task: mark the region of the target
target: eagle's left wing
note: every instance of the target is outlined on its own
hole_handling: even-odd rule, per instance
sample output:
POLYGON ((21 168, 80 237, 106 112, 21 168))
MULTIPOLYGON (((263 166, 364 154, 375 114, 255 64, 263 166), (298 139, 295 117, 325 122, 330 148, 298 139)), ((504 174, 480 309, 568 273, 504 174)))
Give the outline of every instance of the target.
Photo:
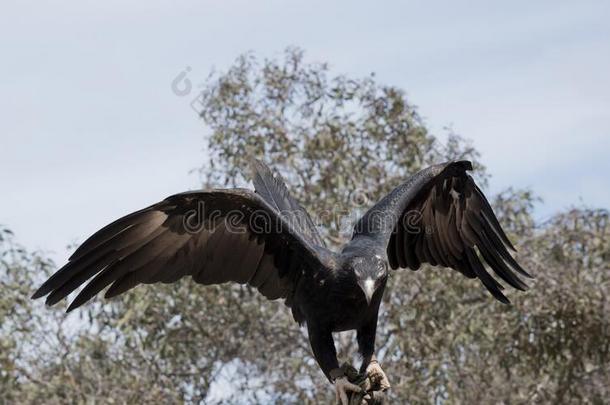
POLYGON ((457 161, 432 166, 419 172, 395 189, 367 212, 356 225, 351 243, 362 243, 363 239, 377 247, 378 251, 386 251, 389 264, 393 269, 402 268, 419 269, 422 263, 452 268, 471 278, 478 278, 495 298, 505 303, 510 302, 501 291, 504 287, 488 273, 482 262, 487 263, 494 273, 507 283, 520 290, 526 290, 526 286, 516 273, 531 277, 513 258, 507 249, 515 249, 502 229, 486 198, 466 171, 473 169, 470 161, 457 161))

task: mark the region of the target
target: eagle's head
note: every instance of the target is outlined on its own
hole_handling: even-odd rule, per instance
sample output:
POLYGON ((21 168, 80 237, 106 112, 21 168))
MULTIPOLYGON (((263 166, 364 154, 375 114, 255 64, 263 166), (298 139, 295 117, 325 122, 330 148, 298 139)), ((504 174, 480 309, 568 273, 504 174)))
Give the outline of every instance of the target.
POLYGON ((349 270, 353 271, 357 284, 361 289, 366 299, 367 303, 370 303, 373 296, 377 289, 383 285, 384 285, 389 273, 387 261, 378 255, 372 255, 374 256, 359 257, 355 257, 348 261, 349 270))

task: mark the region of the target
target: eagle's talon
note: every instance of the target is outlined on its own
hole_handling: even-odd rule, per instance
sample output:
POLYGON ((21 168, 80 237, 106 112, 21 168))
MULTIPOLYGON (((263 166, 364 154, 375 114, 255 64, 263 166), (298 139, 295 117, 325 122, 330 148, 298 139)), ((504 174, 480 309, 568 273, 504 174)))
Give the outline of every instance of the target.
POLYGON ((366 367, 366 372, 372 382, 376 383, 380 388, 380 390, 384 391, 392 387, 391 386, 387 377, 383 370, 377 361, 373 361, 366 367))
POLYGON ((346 376, 335 379, 334 385, 335 383, 336 398, 337 404, 345 405, 349 405, 348 395, 346 391, 362 392, 362 388, 359 386, 349 382, 346 376))

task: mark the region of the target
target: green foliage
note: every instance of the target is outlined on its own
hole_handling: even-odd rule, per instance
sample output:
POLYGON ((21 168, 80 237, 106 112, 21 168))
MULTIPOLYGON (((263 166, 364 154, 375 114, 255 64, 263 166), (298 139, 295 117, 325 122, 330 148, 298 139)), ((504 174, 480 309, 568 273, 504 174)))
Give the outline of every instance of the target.
POLYGON ((22 384, 27 381, 28 369, 28 362, 32 356, 31 352, 35 347, 30 338, 36 332, 38 327, 42 322, 42 313, 34 313, 32 303, 29 298, 36 274, 47 273, 50 264, 37 253, 30 253, 14 243, 12 231, 0 226, 0 290, 1 294, 0 299, 0 390, 3 394, 0 401, 17 402, 22 384))
MULTIPOLYGON (((308 403, 327 402, 335 396, 312 358, 306 337, 280 302, 267 302, 248 287, 225 285, 205 288, 185 280, 175 284, 140 287, 107 305, 99 302, 68 318, 28 300, 36 281, 51 270, 43 258, 15 246, 6 231, 0 237, 2 295, 0 299, 0 387, 7 402, 46 403, 101 402, 121 403, 142 402, 308 403)), ((377 342, 378 356, 393 385, 391 396, 396 403, 518 403, 543 402, 602 403, 609 397, 610 347, 608 291, 610 263, 610 232, 607 210, 576 209, 558 214, 546 223, 536 224, 531 214, 537 201, 531 192, 508 190, 494 199, 500 220, 519 249, 517 258, 536 277, 527 293, 508 292, 514 305, 506 307, 492 299, 481 285, 445 268, 424 268, 418 272, 394 271, 382 305, 377 342)), ((479 182, 485 184, 486 176, 475 149, 451 132, 444 144, 430 134, 401 89, 379 84, 373 76, 358 79, 333 75, 325 64, 306 64, 302 50, 289 49, 282 60, 259 60, 251 55, 241 56, 228 71, 211 77, 201 96, 201 116, 211 132, 206 139, 209 158, 200 169, 205 186, 244 186, 249 157, 261 157, 282 173, 295 197, 309 209, 331 247, 343 242, 355 217, 345 217, 349 213, 359 213, 410 175, 428 164, 461 157, 475 161, 479 182)), ((357 347, 352 333, 338 335, 340 358, 351 361, 357 347)))

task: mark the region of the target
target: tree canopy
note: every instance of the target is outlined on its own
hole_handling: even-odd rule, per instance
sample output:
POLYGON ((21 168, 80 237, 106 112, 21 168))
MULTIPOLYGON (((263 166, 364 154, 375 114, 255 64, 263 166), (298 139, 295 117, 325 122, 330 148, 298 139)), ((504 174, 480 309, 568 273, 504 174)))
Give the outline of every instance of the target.
MULTIPOLYGON (((202 287, 186 280, 174 285, 142 287, 109 303, 96 302, 68 317, 28 300, 36 285, 54 267, 42 254, 21 248, 6 228, 0 234, 0 284, 4 293, 0 298, 0 387, 4 401, 62 403, 101 401, 115 403, 143 401, 227 403, 314 403, 331 400, 334 394, 313 359, 305 336, 281 302, 268 302, 250 287, 229 285, 202 287)), ((391 398, 400 403, 515 403, 544 402, 603 403, 610 395, 610 343, 608 289, 610 277, 610 218, 606 209, 573 208, 539 224, 532 215, 538 200, 531 191, 509 189, 494 198, 494 209, 518 249, 517 260, 536 277, 527 293, 511 295, 512 307, 499 304, 472 281, 444 269, 425 267, 417 272, 400 271, 392 273, 380 312, 377 342, 380 361, 392 383, 391 398)), ((325 63, 308 63, 302 50, 291 48, 279 59, 260 59, 251 54, 242 55, 225 71, 210 76, 199 98, 200 115, 208 131, 204 139, 207 155, 200 169, 203 187, 245 185, 249 157, 260 157, 279 171, 286 180, 292 194, 309 210, 330 247, 339 245, 350 232, 353 219, 346 213, 362 211, 414 172, 430 164, 457 158, 474 160, 479 182, 488 178, 475 147, 450 132, 443 141, 429 133, 422 119, 402 89, 379 83, 374 75, 362 78, 335 75, 325 63)), ((349 332, 340 337, 339 357, 350 361, 356 352, 355 337, 349 332)))

